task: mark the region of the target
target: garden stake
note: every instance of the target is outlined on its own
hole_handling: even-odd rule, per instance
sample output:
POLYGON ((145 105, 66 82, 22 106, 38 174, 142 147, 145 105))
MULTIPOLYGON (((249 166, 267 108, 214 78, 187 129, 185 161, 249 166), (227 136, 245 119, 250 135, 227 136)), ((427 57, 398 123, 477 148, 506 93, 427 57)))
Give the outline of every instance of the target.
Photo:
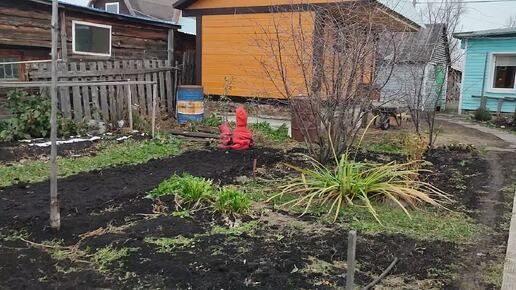
POLYGON ((256 179, 257 162, 257 161, 256 157, 253 161, 253 178, 256 179))
POLYGON ((153 85, 152 104, 152 137, 154 140, 155 136, 155 132, 156 118, 156 101, 158 89, 157 84, 155 84, 153 85))
POLYGON ((369 284, 363 288, 361 289, 364 290, 368 290, 375 286, 377 284, 386 276, 387 276, 392 269, 397 263, 399 260, 400 259, 396 258, 395 259, 384 271, 384 272, 369 284))
MULTIPOLYGON (((132 102, 132 97, 131 86, 129 83, 127 86, 128 110, 129 124, 131 132, 132 135, 133 129, 133 121, 132 102)), ((130 82, 130 78, 126 81, 130 82)))
POLYGON ((353 230, 348 233, 348 238, 347 259, 347 266, 348 266, 346 278, 346 290, 353 290, 354 288, 354 284, 355 262, 356 243, 357 235, 356 231, 353 230))
POLYGON ((58 16, 58 0, 53 0, 52 3, 51 31, 52 31, 51 42, 52 42, 51 55, 52 60, 51 63, 51 110, 51 145, 50 168, 50 225, 53 230, 60 230, 61 225, 60 210, 57 187, 57 93, 58 95, 57 59, 58 33, 58 25, 59 21, 58 16))

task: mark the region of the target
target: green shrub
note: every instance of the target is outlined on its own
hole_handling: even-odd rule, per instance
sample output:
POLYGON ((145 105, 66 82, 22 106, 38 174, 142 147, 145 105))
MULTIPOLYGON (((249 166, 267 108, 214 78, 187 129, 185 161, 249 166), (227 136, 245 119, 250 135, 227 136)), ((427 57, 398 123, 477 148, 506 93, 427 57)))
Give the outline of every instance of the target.
POLYGON ((241 214, 245 212, 249 209, 250 205, 250 199, 243 193, 232 187, 223 187, 219 192, 217 199, 215 203, 215 209, 220 212, 228 215, 241 214))
POLYGON ((223 121, 221 117, 214 114, 211 114, 209 117, 205 118, 202 122, 203 125, 211 127, 217 127, 221 125, 223 121))
MULTIPOLYGON (((49 137, 51 128, 50 124, 51 106, 50 98, 38 96, 29 95, 25 92, 21 91, 10 91, 7 96, 6 108, 14 117, 2 122, 0 134, 0 141, 11 141, 26 138, 36 138, 49 137)), ((58 116, 58 133, 61 136, 77 135, 83 128, 69 120, 58 116)))
POLYGON ((272 197, 269 201, 285 194, 295 196, 292 200, 284 204, 295 207, 300 206, 305 207, 304 215, 312 206, 329 207, 328 214, 335 212, 333 220, 337 220, 343 206, 353 206, 358 203, 367 208, 369 213, 381 224, 379 216, 373 204, 372 200, 390 200, 394 204, 398 206, 410 217, 407 207, 416 207, 420 202, 443 208, 443 203, 450 201, 449 197, 444 193, 430 184, 418 180, 418 176, 421 170, 412 169, 412 162, 404 164, 389 163, 385 164, 374 164, 354 161, 349 159, 349 153, 345 153, 339 158, 335 157, 336 164, 335 168, 328 167, 307 156, 311 161, 312 169, 304 169, 290 165, 289 166, 300 173, 300 176, 293 179, 282 188, 282 192, 272 197))
POLYGON ((209 201, 213 199, 213 193, 214 191, 212 181, 201 177, 195 177, 185 173, 181 176, 175 175, 164 181, 155 189, 149 193, 149 197, 156 198, 166 195, 174 195, 178 198, 178 202, 182 205, 187 205, 194 208, 201 204, 204 201, 209 201))
POLYGON ((492 115, 491 114, 487 109, 480 107, 474 112, 474 116, 475 120, 480 121, 489 121, 492 119, 492 115))

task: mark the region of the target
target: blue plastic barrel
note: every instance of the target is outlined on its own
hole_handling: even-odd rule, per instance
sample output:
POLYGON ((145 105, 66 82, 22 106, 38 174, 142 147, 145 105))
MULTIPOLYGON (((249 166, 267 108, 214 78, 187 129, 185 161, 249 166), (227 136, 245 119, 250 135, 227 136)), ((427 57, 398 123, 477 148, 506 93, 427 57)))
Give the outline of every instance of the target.
POLYGON ((177 118, 179 123, 183 124, 187 122, 199 122, 203 120, 204 116, 204 94, 202 86, 186 85, 178 86, 177 97, 177 118))

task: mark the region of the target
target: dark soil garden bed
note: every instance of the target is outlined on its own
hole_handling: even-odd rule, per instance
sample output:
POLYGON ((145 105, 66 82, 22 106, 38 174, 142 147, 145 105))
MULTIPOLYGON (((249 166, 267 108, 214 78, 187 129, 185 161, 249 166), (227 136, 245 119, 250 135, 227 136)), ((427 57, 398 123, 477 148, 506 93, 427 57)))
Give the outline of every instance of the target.
MULTIPOLYGON (((79 244, 81 249, 89 248, 91 252, 110 245, 116 248, 135 249, 107 274, 102 275, 86 263, 66 259, 56 260, 49 252, 21 241, 0 240, 0 288, 17 289, 55 288, 66 289, 115 288, 132 289, 137 288, 194 289, 327 289, 334 285, 341 287, 345 282, 346 230, 342 228, 311 231, 295 229, 294 225, 279 226, 257 216, 244 217, 243 223, 250 224, 259 220, 257 228, 239 233, 209 233, 212 228, 226 224, 221 217, 206 210, 200 210, 189 217, 153 216, 153 201, 145 198, 146 193, 172 174, 184 172, 213 179, 218 184, 232 184, 238 176, 252 176, 253 161, 256 157, 260 172, 268 173, 277 163, 291 160, 286 152, 270 149, 259 148, 249 151, 191 151, 175 157, 152 161, 139 165, 118 167, 64 178, 59 181, 63 228, 60 233, 53 233, 47 227, 49 196, 47 182, 18 185, 0 189, 0 229, 3 233, 11 231, 27 231, 30 235, 30 240, 36 243, 56 239, 68 246, 79 244), (158 252, 155 247, 144 241, 145 237, 178 237, 191 238, 192 245, 168 253, 158 252), (93 234, 95 230, 109 226, 124 229, 103 234, 93 234)), ((416 240, 402 235, 365 235, 359 233, 357 256, 359 267, 357 283, 365 285, 382 272, 396 257, 401 259, 390 275, 401 275, 418 280, 441 279, 443 289, 459 288, 453 282, 432 272, 436 269, 447 270, 460 259, 463 250, 452 242, 416 240)), ((428 155, 436 171, 430 178, 431 182, 443 190, 456 193, 456 210, 468 212, 474 217, 481 197, 478 193, 485 181, 477 177, 487 175, 487 163, 482 157, 471 153, 440 150, 428 155), (450 179, 461 181, 460 187, 450 179)), ((164 200, 165 204, 172 208, 172 201, 164 200)), ((313 223, 309 220, 298 219, 305 223, 313 223)), ((389 158, 384 155, 376 160, 389 158)))
MULTIPOLYGON (((8 163, 19 162, 23 160, 33 160, 50 156, 50 146, 46 147, 31 146, 23 143, 0 143, 0 163, 8 163)), ((87 141, 82 142, 65 144, 58 145, 58 156, 87 155, 96 151, 96 146, 99 142, 87 141)))
MULTIPOLYGON (((45 159, 49 157, 51 148, 50 146, 36 146, 35 144, 48 142, 50 139, 38 139, 30 143, 26 142, 0 142, 0 164, 6 164, 19 162, 25 160, 45 159)), ((82 141, 71 143, 58 144, 57 151, 58 156, 66 157, 73 156, 78 156, 93 155, 97 151, 97 147, 101 142, 105 141, 123 142, 127 138, 137 140, 148 139, 150 136, 143 136, 138 133, 131 136, 123 135, 107 135, 103 136, 99 139, 92 141, 87 140, 89 137, 82 138, 86 141, 82 141), (118 141, 117 138, 123 138, 118 141)))

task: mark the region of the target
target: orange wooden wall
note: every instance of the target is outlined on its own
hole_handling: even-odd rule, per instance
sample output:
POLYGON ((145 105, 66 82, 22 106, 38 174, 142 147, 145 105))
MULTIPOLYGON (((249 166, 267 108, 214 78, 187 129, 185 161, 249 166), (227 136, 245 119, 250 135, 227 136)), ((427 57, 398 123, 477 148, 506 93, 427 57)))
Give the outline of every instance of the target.
POLYGON ((305 61, 312 61, 312 37, 314 22, 314 12, 286 12, 284 13, 267 13, 224 15, 202 15, 202 84, 207 94, 212 95, 224 95, 273 98, 284 98, 284 89, 277 70, 275 69, 277 62, 273 58, 280 55, 276 48, 270 48, 270 44, 278 44, 275 40, 276 31, 280 32, 282 48, 282 55, 290 90, 296 95, 306 93, 305 85, 299 66, 297 54, 293 45, 297 44, 297 51, 301 51, 299 39, 300 35, 293 35, 292 31, 303 31, 302 35, 306 40, 303 49, 306 56, 305 61))
MULTIPOLYGON (((334 0, 198 0, 190 5, 187 9, 201 9, 216 8, 239 7, 246 7, 261 6, 278 5, 301 4, 305 4, 312 3, 310 4, 327 3, 332 3, 337 2, 334 0)), ((348 0, 337 0, 343 2, 348 0)))

